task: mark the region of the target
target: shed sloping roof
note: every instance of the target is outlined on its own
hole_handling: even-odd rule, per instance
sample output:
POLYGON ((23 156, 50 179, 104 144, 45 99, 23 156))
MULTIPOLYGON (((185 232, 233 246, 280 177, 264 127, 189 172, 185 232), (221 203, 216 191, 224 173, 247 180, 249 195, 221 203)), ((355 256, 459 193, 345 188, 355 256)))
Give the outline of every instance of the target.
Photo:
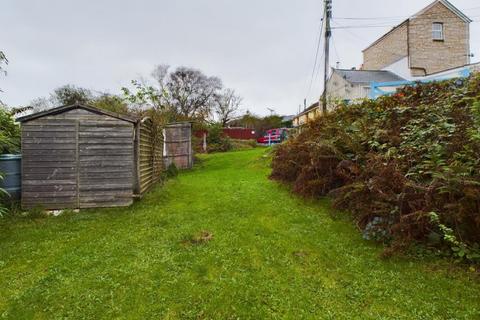
POLYGON ((95 113, 109 116, 118 119, 133 123, 137 123, 139 119, 129 116, 123 115, 116 113, 100 109, 90 106, 79 104, 75 104, 71 105, 63 106, 51 109, 36 113, 23 117, 18 118, 17 121, 22 122, 26 122, 46 116, 57 114, 65 112, 76 109, 83 109, 95 113))
POLYGON ((372 82, 383 82, 404 81, 404 79, 397 75, 389 71, 378 70, 352 70, 334 69, 334 71, 347 81, 353 84, 369 84, 372 82))

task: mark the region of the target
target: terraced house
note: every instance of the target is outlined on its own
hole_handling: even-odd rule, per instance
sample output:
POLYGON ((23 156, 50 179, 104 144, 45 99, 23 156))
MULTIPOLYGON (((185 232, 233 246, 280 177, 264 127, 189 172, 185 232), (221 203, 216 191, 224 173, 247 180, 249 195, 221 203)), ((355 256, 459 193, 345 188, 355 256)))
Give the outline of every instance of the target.
MULTIPOLYGON (((424 9, 407 19, 374 42, 370 46, 363 50, 363 64, 359 70, 353 69, 349 70, 333 69, 327 86, 327 93, 330 109, 338 100, 349 101, 365 98, 374 98, 379 95, 391 93, 409 81, 425 81, 439 79, 445 79, 468 75, 472 71, 480 69, 478 64, 470 64, 471 55, 470 48, 470 23, 473 21, 447 0, 436 0, 424 9)), ((321 103, 316 103, 298 115, 294 120, 294 124, 298 126, 305 123, 321 114, 321 103)))

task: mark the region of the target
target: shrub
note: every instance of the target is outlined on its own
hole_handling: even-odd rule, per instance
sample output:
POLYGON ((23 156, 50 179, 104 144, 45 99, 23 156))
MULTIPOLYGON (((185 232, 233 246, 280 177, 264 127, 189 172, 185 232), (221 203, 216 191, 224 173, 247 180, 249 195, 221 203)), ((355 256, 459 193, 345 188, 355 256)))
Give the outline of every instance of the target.
POLYGON ((18 124, 16 124, 11 113, 4 107, 0 105, 0 154, 13 153, 19 152, 20 148, 20 128, 18 124))
MULTIPOLYGON (((328 195, 333 196, 335 207, 351 212, 367 238, 388 241, 396 248, 401 248, 417 242, 428 242, 432 233, 443 234, 440 225, 452 230, 452 235, 463 245, 456 245, 471 253, 480 241, 480 128, 480 75, 475 75, 465 81, 449 81, 421 84, 399 90, 395 95, 350 105, 341 105, 334 111, 316 120, 294 137, 276 149, 272 162, 272 178, 291 184, 294 191, 302 195, 316 197, 328 195), (436 212, 439 218, 434 224, 430 212, 436 212)), ((443 245, 452 247, 444 238, 443 245)))
POLYGON ((167 168, 167 170, 165 172, 165 178, 173 178, 177 176, 178 176, 179 171, 175 164, 173 163, 171 163, 167 168))
POLYGON ((232 150, 233 146, 230 138, 224 135, 222 126, 218 124, 215 124, 208 127, 207 144, 207 152, 226 152, 232 150))
POLYGON ((231 139, 232 149, 235 150, 245 150, 252 149, 257 147, 257 142, 254 140, 245 140, 231 139))

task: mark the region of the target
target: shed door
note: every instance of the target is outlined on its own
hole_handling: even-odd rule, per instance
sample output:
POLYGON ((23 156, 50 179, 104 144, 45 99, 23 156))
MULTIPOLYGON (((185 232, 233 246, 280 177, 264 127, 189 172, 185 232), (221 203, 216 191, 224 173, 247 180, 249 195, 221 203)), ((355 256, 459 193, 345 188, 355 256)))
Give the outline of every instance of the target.
POLYGON ((133 132, 133 125, 122 121, 113 120, 107 121, 88 120, 79 122, 78 142, 79 160, 78 158, 79 208, 127 206, 133 202, 133 175, 134 171, 133 132))
POLYGON ((76 121, 68 120, 51 121, 44 119, 40 119, 23 124, 22 127, 22 207, 29 208, 38 206, 47 209, 77 208, 77 156, 76 121))

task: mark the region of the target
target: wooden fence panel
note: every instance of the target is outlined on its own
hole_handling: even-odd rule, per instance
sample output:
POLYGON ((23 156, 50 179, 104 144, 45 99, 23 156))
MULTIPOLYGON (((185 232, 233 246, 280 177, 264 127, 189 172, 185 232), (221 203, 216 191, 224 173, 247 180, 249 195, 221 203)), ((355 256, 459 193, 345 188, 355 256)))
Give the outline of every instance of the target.
POLYGON ((163 166, 162 155, 163 145, 159 138, 155 136, 152 120, 148 119, 144 119, 137 128, 137 160, 138 182, 137 191, 139 194, 143 194, 149 190, 152 186, 160 180, 163 170, 163 166))

